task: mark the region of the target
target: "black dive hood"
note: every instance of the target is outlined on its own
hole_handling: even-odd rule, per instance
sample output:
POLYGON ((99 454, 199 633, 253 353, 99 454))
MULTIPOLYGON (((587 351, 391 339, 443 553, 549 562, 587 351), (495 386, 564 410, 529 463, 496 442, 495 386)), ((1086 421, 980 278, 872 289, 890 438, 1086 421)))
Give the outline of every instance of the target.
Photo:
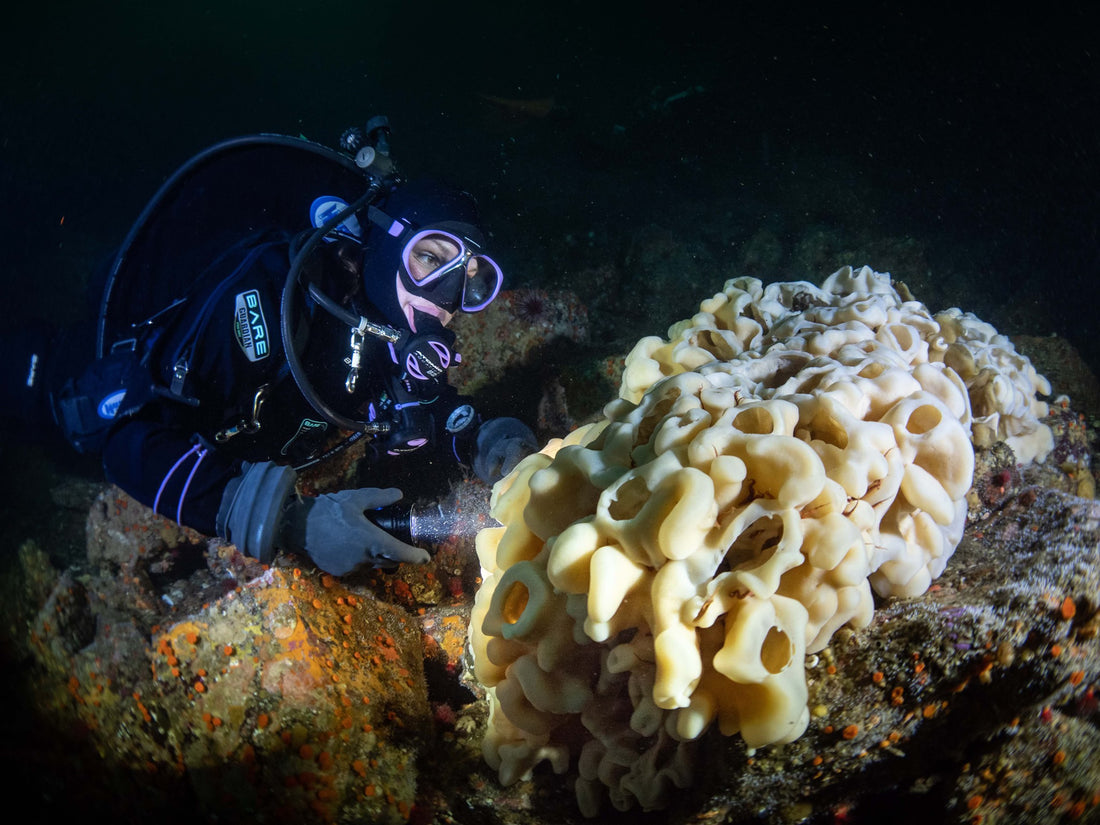
MULTIPOLYGON (((407 293, 421 297, 450 314, 459 309, 464 285, 464 273, 460 271, 427 285, 417 284, 406 270, 402 260, 405 240, 395 229, 442 229, 474 242, 477 247, 485 247, 476 200, 469 194, 431 179, 407 183, 391 191, 369 210, 369 222, 362 224, 370 227, 365 243, 363 271, 364 293, 392 324, 405 328, 409 324, 400 307, 396 290, 398 278, 407 293)), ((429 328, 434 320, 419 311, 416 316, 417 332, 421 331, 422 318, 429 328)))

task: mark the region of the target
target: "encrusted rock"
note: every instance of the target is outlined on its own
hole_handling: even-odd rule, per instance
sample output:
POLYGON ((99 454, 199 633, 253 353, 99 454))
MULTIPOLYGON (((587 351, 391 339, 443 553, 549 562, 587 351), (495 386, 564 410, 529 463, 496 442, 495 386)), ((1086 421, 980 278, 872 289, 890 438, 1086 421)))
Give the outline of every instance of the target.
POLYGON ((83 731, 72 747, 84 760, 84 775, 70 777, 71 794, 92 807, 130 815, 184 809, 217 816, 223 821, 253 821, 279 813, 300 821, 333 821, 339 816, 370 822, 405 822, 415 804, 419 780, 416 762, 432 732, 419 624, 404 609, 357 594, 332 577, 312 571, 274 567, 191 613, 171 612, 150 628, 141 623, 148 610, 137 604, 128 618, 118 605, 104 606, 114 592, 89 589, 64 572, 31 624, 35 665, 28 673, 37 709, 64 731, 83 731))
POLYGON ((718 791, 702 806, 720 821, 784 822, 792 807, 803 804, 807 822, 833 822, 841 814, 861 823, 888 815, 891 822, 976 822, 1046 823, 1087 813, 1094 818, 1100 784, 1100 743, 1095 693, 1100 672, 1100 646, 1096 637, 1100 583, 1100 503, 1046 490, 1027 487, 979 533, 966 535, 945 573, 924 596, 881 604, 870 627, 838 634, 811 669, 810 698, 812 722, 805 736, 793 744, 749 754, 734 742, 708 739, 709 753, 701 759, 718 791))
POLYGON ((473 394, 483 387, 501 379, 508 370, 522 369, 538 372, 540 354, 555 341, 586 342, 588 335, 587 310, 572 292, 535 289, 504 291, 486 310, 472 314, 462 314, 455 318, 452 326, 461 344, 462 361, 450 371, 449 381, 462 393, 473 394))
MULTIPOLYGON (((270 571, 226 546, 174 526, 104 484, 89 516, 88 557, 61 571, 48 527, 10 556, 0 583, 0 628, 11 695, 2 773, 42 822, 59 812, 158 822, 425 822, 497 825, 582 822, 572 788, 548 770, 504 789, 480 756, 488 705, 463 675, 465 628, 478 568, 468 536, 444 543, 430 566, 335 580, 285 556, 270 571)), ((1074 494, 1090 466, 1094 431, 1075 412, 1095 413, 1085 396, 1053 375, 1055 392, 1070 393, 1070 408, 1054 407, 1055 455, 1061 461, 1008 479, 1003 488, 987 491, 944 575, 920 598, 879 601, 870 627, 838 633, 808 668, 811 720, 806 734, 794 743, 747 752, 737 739, 711 735, 698 742, 696 781, 665 812, 627 814, 630 822, 821 823, 854 822, 1044 823, 1100 821, 1099 613, 1100 506, 1074 494)), ((58 506, 87 509, 92 487, 58 489, 58 506)), ((989 472, 1013 467, 1003 445, 993 444, 989 472)), ((622 367, 620 358, 602 363, 599 377, 613 378, 622 367)), ((456 510, 483 493, 471 487, 459 494, 456 510)))

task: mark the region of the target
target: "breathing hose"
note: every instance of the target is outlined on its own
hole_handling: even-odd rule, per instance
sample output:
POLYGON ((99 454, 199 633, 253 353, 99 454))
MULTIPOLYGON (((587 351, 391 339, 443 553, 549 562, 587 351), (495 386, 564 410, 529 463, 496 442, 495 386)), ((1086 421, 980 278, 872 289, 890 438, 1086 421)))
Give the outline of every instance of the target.
MULTIPOLYGON (((388 422, 359 421, 342 415, 325 402, 314 389, 307 376, 294 344, 293 327, 295 293, 304 263, 326 234, 351 215, 377 198, 384 188, 384 182, 374 178, 366 192, 360 197, 340 210, 314 231, 293 257, 280 300, 280 327, 287 364, 297 386, 311 406, 329 422, 340 429, 375 434, 386 432, 390 426, 388 422)), ((311 284, 307 288, 310 294, 323 308, 348 325, 354 334, 367 332, 396 341, 397 334, 394 330, 374 324, 342 307, 311 284)))

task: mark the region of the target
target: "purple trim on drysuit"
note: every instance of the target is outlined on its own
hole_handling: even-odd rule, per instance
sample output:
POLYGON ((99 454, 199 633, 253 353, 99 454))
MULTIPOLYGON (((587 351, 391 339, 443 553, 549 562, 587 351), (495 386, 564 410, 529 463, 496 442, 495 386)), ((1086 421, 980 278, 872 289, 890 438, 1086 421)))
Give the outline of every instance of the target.
POLYGON ((171 467, 165 475, 158 488, 153 506, 154 512, 159 512, 160 501, 167 485, 177 469, 191 456, 197 454, 197 458, 188 475, 178 499, 177 509, 174 519, 177 523, 182 523, 182 517, 183 505, 192 481, 200 465, 207 454, 207 449, 198 444, 194 444, 171 467))
POLYGON ((240 462, 215 450, 194 443, 189 432, 160 422, 135 419, 121 424, 109 437, 103 455, 107 477, 139 501, 167 517, 209 536, 216 535, 216 518, 225 487, 240 471, 240 462), (195 461, 186 474, 180 471, 190 458, 195 461))

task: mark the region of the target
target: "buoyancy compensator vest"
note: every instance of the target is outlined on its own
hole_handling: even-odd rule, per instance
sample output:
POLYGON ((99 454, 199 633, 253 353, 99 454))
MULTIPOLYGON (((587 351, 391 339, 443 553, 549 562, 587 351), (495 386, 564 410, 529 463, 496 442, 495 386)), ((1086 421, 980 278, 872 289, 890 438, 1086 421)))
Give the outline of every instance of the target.
MULTIPOLYGON (((201 403, 189 386, 190 354, 202 334, 203 313, 197 303, 214 301, 231 292, 258 257, 284 250, 283 266, 289 269, 281 305, 288 317, 266 321, 283 327, 283 341, 294 341, 293 323, 305 312, 299 291, 348 324, 352 339, 348 361, 356 361, 355 335, 379 335, 400 345, 409 334, 367 321, 302 277, 310 254, 322 243, 338 237, 357 244, 359 229, 357 213, 398 183, 390 165, 360 167, 351 157, 303 139, 274 135, 254 135, 222 142, 195 156, 169 178, 139 215, 110 264, 98 318, 95 363, 81 376, 67 383, 54 399, 57 417, 71 443, 83 453, 100 450, 108 432, 119 420, 137 412, 153 398, 164 397, 189 406, 201 403)), ((311 404, 314 394, 293 346, 287 346, 279 378, 291 373, 311 404)), ((267 344, 254 335, 265 327, 249 327, 249 307, 243 306, 240 324, 249 346, 262 348, 267 344)), ((385 428, 377 423, 338 416, 334 422, 342 428, 370 432, 385 428)))

